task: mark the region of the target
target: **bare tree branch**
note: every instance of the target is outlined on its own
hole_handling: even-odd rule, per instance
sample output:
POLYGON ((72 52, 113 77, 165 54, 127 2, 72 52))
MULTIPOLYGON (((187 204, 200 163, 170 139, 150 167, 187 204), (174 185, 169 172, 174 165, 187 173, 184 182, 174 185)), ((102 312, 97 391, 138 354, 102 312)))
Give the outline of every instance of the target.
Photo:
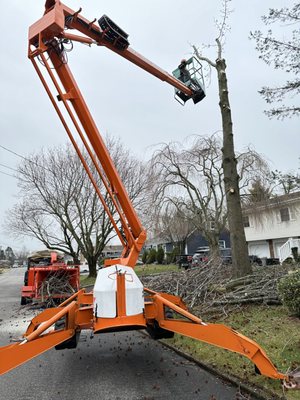
MULTIPOLYGON (((69 145, 62 148, 56 148, 34 154, 22 162, 19 167, 19 184, 21 201, 12 208, 7 214, 7 229, 16 236, 25 235, 34 237, 41 241, 47 248, 62 251, 70 255, 77 260, 80 253, 87 259, 91 275, 96 275, 96 264, 105 246, 114 235, 113 227, 78 157, 69 145)), ((138 209, 141 205, 148 183, 144 175, 146 167, 126 150, 120 140, 107 137, 107 146, 123 181, 128 190, 129 194, 138 209)), ((91 163, 90 168, 104 197, 112 215, 115 216, 117 224, 119 223, 116 212, 94 167, 91 163)))

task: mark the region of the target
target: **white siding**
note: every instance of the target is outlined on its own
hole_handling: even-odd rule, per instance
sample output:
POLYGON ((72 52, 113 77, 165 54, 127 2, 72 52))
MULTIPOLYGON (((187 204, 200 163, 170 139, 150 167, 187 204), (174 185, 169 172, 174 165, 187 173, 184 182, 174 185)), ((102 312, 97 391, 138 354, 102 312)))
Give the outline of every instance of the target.
POLYGON ((300 237, 300 197, 291 201, 286 201, 281 204, 275 204, 266 209, 257 209, 253 212, 247 212, 250 226, 244 228, 247 242, 248 242, 249 255, 256 255, 260 257, 271 257, 268 239, 272 240, 275 258, 279 258, 279 248, 290 238, 295 238, 300 237), (289 221, 281 221, 281 215, 280 210, 285 208, 289 208, 289 221))
POLYGON ((278 205, 276 208, 259 211, 257 209, 256 213, 249 214, 249 218, 250 226, 245 228, 245 233, 247 242, 262 240, 275 239, 287 238, 292 237, 296 237, 300 236, 300 215, 299 211, 300 205, 299 201, 299 207, 292 205, 289 206, 291 219, 289 221, 281 222, 280 215, 280 208, 278 205))

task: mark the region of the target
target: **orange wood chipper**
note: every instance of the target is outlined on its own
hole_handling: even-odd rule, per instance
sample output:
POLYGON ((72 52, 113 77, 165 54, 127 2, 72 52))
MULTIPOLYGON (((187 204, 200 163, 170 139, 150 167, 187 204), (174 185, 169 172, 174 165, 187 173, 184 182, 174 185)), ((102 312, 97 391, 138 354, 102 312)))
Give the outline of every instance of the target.
POLYGON ((71 295, 79 290, 79 280, 80 274, 78 265, 69 265, 65 263, 62 255, 57 252, 45 250, 35 252, 28 257, 28 263, 27 270, 24 275, 24 285, 21 292, 21 306, 33 301, 41 302, 49 306, 60 303, 71 295))
POLYGON ((106 267, 99 271, 93 292, 87 293, 81 289, 57 307, 47 309, 33 319, 20 341, 0 348, 0 375, 10 370, 53 347, 58 349, 73 348, 77 346, 79 336, 82 329, 89 329, 95 334, 125 330, 144 329, 155 339, 168 338, 177 333, 241 354, 255 363, 256 371, 270 378, 281 380, 287 388, 300 388, 300 373, 285 374, 278 371, 261 347, 253 341, 225 325, 206 323, 189 312, 185 304, 179 297, 168 294, 155 292, 143 286, 133 269, 146 238, 146 233, 137 215, 106 147, 69 67, 66 52, 69 44, 76 42, 107 48, 175 88, 175 93, 182 103, 191 99, 196 103, 203 99, 205 95, 198 62, 194 59, 183 60, 172 76, 130 48, 127 33, 106 16, 91 21, 83 17, 80 10, 74 11, 58 0, 46 0, 44 16, 29 28, 28 55, 76 151, 123 246, 121 258, 106 261, 106 267), (115 209, 114 214, 110 211, 97 184, 99 176, 115 209), (74 132, 79 136, 93 164, 93 170, 89 168, 90 162, 86 161, 74 136, 74 132))

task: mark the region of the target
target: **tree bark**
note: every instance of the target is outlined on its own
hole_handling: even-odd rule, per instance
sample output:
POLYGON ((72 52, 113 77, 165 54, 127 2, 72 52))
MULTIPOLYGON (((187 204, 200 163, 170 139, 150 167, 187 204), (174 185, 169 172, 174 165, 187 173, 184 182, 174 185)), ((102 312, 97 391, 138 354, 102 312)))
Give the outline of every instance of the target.
POLYGON ((243 223, 239 186, 239 176, 237 172, 237 161, 235 156, 231 112, 228 94, 227 78, 226 73, 226 61, 222 58, 216 59, 216 67, 218 76, 219 88, 219 104, 222 118, 223 138, 223 146, 222 150, 223 156, 223 161, 224 181, 228 213, 228 221, 230 233, 232 256, 232 260, 234 275, 236 277, 248 275, 252 273, 252 269, 249 261, 248 252, 243 223))
POLYGON ((210 250, 210 254, 214 259, 219 258, 220 258, 220 254, 219 237, 220 237, 219 232, 205 232, 205 235, 204 235, 208 243, 210 250))
POLYGON ((97 268, 96 270, 97 264, 97 258, 95 257, 87 257, 87 260, 89 268, 89 276, 87 277, 91 277, 96 278, 97 276, 97 268))

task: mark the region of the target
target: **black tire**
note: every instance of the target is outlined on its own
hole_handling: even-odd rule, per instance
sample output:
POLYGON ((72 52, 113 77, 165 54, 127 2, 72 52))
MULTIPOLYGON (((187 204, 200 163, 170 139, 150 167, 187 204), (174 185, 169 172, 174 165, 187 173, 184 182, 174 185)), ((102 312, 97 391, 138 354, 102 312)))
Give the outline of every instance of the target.
MULTIPOLYGON (((173 338, 174 336, 174 332, 161 328, 156 320, 155 320, 153 325, 147 325, 146 329, 152 339, 156 340, 163 339, 173 338)), ((165 318, 170 319, 174 318, 173 310, 169 309, 165 309, 165 318)))
POLYGON ((24 275, 24 286, 27 286, 28 284, 28 270, 27 270, 24 275))
MULTIPOLYGON (((66 340, 66 341, 59 344, 55 346, 55 349, 58 350, 68 349, 72 349, 76 348, 79 341, 80 333, 80 331, 77 331, 71 338, 66 340)), ((55 330, 59 330, 64 329, 65 325, 65 321, 63 318, 55 323, 55 330)))
POLYGON ((173 310, 168 308, 165 312, 165 318, 172 319, 174 318, 174 314, 173 310))
POLYGON ((22 296, 21 299, 20 305, 21 304, 22 305, 26 305, 27 303, 27 298, 22 296))
POLYGON ((153 325, 147 325, 147 327, 146 329, 149 334, 151 337, 151 338, 155 340, 173 338, 174 336, 174 332, 161 328, 155 320, 153 325))

